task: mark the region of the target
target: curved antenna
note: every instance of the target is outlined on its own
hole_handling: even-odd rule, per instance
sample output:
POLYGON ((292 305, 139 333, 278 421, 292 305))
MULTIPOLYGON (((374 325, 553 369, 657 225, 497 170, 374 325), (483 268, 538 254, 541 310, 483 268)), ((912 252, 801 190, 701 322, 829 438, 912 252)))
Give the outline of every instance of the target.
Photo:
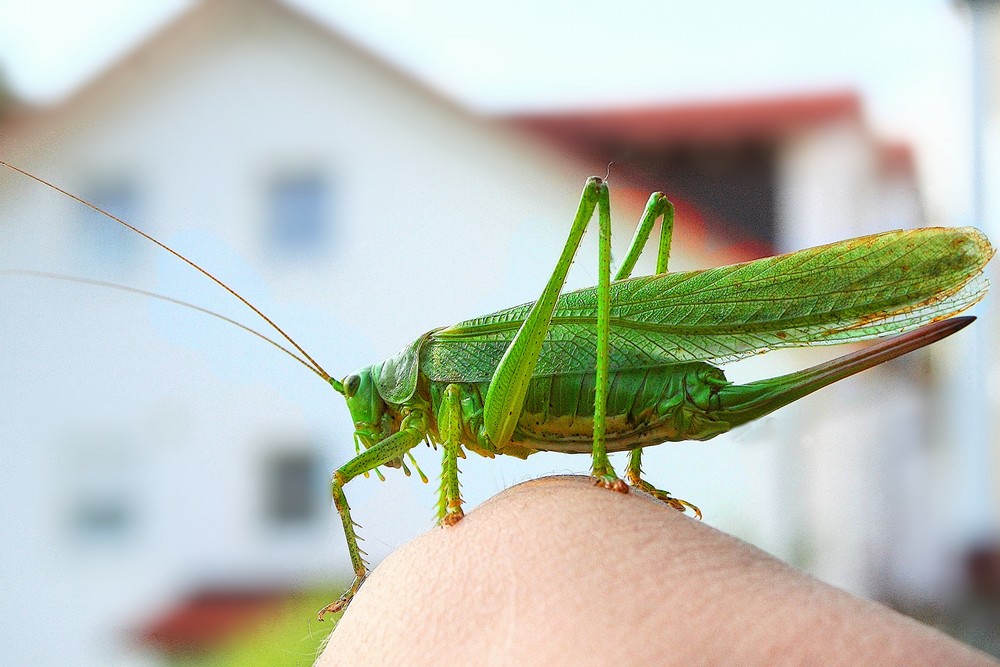
POLYGON ((226 316, 195 304, 154 292, 116 283, 56 273, 19 269, 0 270, 0 276, 21 276, 77 283, 122 291, 159 300, 194 310, 213 317, 233 325, 265 341, 283 352, 317 375, 326 379, 316 368, 287 348, 267 336, 252 328, 226 316))
POLYGON ((68 197, 131 230, 184 262, 204 275, 227 291, 254 312, 276 331, 298 351, 309 363, 314 371, 322 378, 328 382, 338 391, 343 392, 341 383, 332 378, 312 357, 275 323, 254 305, 226 284, 202 267, 165 244, 139 229, 110 213, 83 199, 39 177, 6 162, 0 160, 0 165, 19 173, 68 197))

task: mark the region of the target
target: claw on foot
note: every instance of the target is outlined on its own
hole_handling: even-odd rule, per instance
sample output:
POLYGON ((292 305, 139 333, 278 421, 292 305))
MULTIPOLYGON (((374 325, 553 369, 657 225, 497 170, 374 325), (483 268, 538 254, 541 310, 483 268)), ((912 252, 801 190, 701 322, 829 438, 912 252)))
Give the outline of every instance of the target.
POLYGON ((333 614, 344 610, 349 604, 363 583, 367 576, 367 569, 362 569, 356 573, 355 580, 347 591, 336 601, 322 608, 317 614, 317 620, 322 622, 327 614, 333 614))
POLYGON ((446 526, 454 526, 464 518, 464 512, 462 508, 463 503, 461 498, 452 498, 444 505, 444 509, 440 510, 439 519, 439 525, 446 526))
POLYGON ((317 614, 317 621, 322 622, 327 614, 333 614, 341 611, 346 607, 350 600, 349 598, 341 597, 340 599, 323 607, 317 614))
POLYGON ((668 492, 660 490, 640 478, 629 478, 632 485, 647 493, 676 510, 685 513, 690 509, 697 520, 702 520, 703 516, 701 510, 695 505, 682 499, 674 497, 668 492))
POLYGON ((595 476, 595 484, 621 493, 629 493, 629 488, 625 481, 612 474, 595 476))
POLYGON ((701 510, 695 505, 687 501, 670 496, 667 499, 660 499, 673 508, 683 513, 684 513, 689 509, 693 512, 694 518, 700 521, 703 518, 701 510))
POLYGON ((444 515, 441 520, 441 524, 445 526, 453 526, 460 522, 464 517, 464 512, 460 509, 456 512, 449 512, 444 515))

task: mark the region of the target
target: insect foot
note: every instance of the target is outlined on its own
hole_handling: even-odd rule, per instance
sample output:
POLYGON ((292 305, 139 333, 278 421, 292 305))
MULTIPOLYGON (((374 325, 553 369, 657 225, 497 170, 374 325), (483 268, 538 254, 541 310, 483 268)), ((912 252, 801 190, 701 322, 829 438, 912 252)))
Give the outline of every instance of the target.
POLYGON ((629 487, 625 481, 612 474, 595 476, 595 485, 610 489, 622 493, 629 493, 629 487))
POLYGON ((673 497, 668 495, 668 497, 660 499, 664 502, 680 512, 685 513, 689 509, 693 512, 694 518, 701 521, 703 517, 702 513, 699 507, 685 500, 673 497))
POLYGON ((327 614, 333 614, 344 610, 349 604, 367 577, 367 573, 357 575, 351 586, 338 600, 327 605, 317 612, 317 620, 322 622, 327 614))
POLYGON ((343 597, 335 602, 329 604, 320 610, 317 614, 317 621, 324 622, 326 614, 333 614, 341 611, 348 605, 349 601, 343 597))
POLYGON ((464 512, 460 509, 455 512, 450 512, 445 515, 441 520, 441 525, 446 526, 453 526, 460 522, 464 517, 464 512))
POLYGON ((446 507, 446 512, 440 517, 440 524, 443 526, 454 526, 464 518, 464 512, 461 506, 462 502, 461 498, 456 498, 448 501, 446 507))
POLYGON ((701 510, 695 505, 689 502, 679 498, 673 497, 669 492, 658 489, 648 482, 633 474, 629 470, 628 477, 629 483, 634 487, 652 496, 656 499, 666 504, 674 509, 683 513, 690 509, 697 520, 702 520, 703 516, 701 510))

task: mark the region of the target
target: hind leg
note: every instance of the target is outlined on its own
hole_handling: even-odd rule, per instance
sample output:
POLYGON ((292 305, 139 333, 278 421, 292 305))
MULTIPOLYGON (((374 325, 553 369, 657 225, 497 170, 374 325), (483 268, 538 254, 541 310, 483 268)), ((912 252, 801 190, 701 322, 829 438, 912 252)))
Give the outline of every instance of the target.
POLYGON ((608 386, 610 299, 610 237, 611 225, 607 184, 601 178, 591 177, 586 183, 577 212, 564 248, 544 290, 532 306, 493 374, 484 402, 484 427, 492 444, 499 449, 509 443, 521 414, 529 384, 541 353, 555 307, 571 263, 595 209, 599 212, 600 248, 596 343, 597 349, 592 474, 600 485, 627 493, 628 487, 615 473, 607 456, 605 439, 606 425, 606 399, 608 386))
MULTIPOLYGON (((667 273, 674 221, 674 207, 662 193, 653 193, 648 200, 645 211, 638 225, 629 250, 614 279, 621 280, 630 277, 635 264, 645 247, 655 222, 661 216, 663 217, 656 266, 656 274, 667 273)), ((642 447, 631 449, 626 475, 629 483, 634 487, 642 490, 674 508, 683 512, 690 508, 698 519, 702 518, 700 510, 692 504, 674 497, 668 492, 658 489, 641 477, 641 467, 642 447)))
POLYGON ((693 504, 673 496, 669 492, 658 489, 648 482, 641 478, 641 464, 642 448, 636 448, 630 451, 629 461, 626 472, 626 477, 630 485, 649 494, 678 511, 685 512, 690 509, 699 521, 702 517, 700 509, 693 504))

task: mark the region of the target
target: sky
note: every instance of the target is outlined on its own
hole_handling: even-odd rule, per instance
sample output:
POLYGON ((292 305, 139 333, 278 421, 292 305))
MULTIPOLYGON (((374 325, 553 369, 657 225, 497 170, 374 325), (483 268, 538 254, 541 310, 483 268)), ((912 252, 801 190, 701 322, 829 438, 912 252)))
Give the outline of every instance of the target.
MULTIPOLYGON (((617 2, 513 0, 497 3, 473 3, 456 0, 344 0, 334 3, 311 0, 287 0, 320 20, 326 21, 383 58, 468 107, 489 112, 591 107, 755 96, 847 88, 860 91, 871 127, 880 136, 914 144, 931 222, 965 223, 969 215, 970 89, 969 28, 960 8, 944 0, 850 0, 802 3, 789 0, 695 3, 685 0, 621 0, 617 2)), ((74 91, 191 4, 191 0, 95 0, 85 3, 62 0, 0 0, 0 65, 16 94, 37 103, 55 102, 74 91)))

